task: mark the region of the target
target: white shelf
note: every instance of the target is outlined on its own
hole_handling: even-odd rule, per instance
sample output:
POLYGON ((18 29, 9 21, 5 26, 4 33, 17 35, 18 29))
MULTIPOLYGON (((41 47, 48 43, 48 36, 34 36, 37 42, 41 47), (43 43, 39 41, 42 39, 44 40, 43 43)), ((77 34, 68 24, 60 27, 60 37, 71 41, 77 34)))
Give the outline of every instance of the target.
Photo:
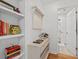
POLYGON ((13 16, 20 18, 24 18, 24 15, 16 12, 7 8, 0 5, 0 12, 12 15, 13 16))
POLYGON ((7 39, 12 38, 23 37, 25 35, 23 34, 20 34, 16 35, 10 35, 4 36, 0 36, 0 39, 7 39))
POLYGON ((21 54, 13 58, 14 59, 20 59, 24 54, 25 53, 21 53, 21 54))

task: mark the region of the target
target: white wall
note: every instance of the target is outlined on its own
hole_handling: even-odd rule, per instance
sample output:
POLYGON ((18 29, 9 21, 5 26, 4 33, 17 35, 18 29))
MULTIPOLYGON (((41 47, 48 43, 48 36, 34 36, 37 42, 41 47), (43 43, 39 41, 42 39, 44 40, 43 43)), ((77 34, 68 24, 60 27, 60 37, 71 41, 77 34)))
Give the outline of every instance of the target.
MULTIPOLYGON (((43 12, 43 8, 40 0, 31 0, 31 9, 33 6, 37 6, 43 12)), ((35 30, 32 28, 32 39, 35 40, 36 37, 38 37, 38 35, 41 33, 42 30, 35 30)), ((34 20, 32 19, 32 20, 34 20)), ((32 10, 31 10, 32 11, 32 10)), ((33 13, 33 12, 32 12, 33 13)), ((32 22, 33 23, 33 22, 32 22)))
POLYGON ((28 43, 34 40, 34 38, 35 38, 42 32, 39 30, 34 30, 32 27, 32 20, 33 22, 32 15, 32 7, 36 6, 43 12, 42 4, 41 4, 40 0, 27 0, 28 3, 27 4, 26 9, 27 7, 27 12, 25 12, 29 15, 26 16, 27 24, 27 28, 26 26, 27 30, 27 37, 28 41, 27 39, 28 43))
POLYGON ((71 7, 76 6, 77 6, 77 0, 60 0, 58 1, 54 2, 56 3, 52 2, 51 4, 45 5, 43 6, 45 11, 45 18, 43 22, 44 22, 43 25, 43 31, 45 31, 49 34, 50 38, 49 40, 50 44, 50 52, 55 53, 57 52, 57 41, 58 43, 57 34, 57 9, 60 8, 73 6, 71 7))
POLYGON ((40 0, 25 0, 25 50, 26 48, 25 52, 25 56, 26 54, 25 59, 28 59, 28 52, 27 47, 28 43, 29 43, 35 39, 33 38, 35 38, 42 32, 38 30, 33 30, 32 27, 32 19, 33 21, 32 16, 32 8, 33 6, 37 6, 41 11, 43 11, 42 6, 40 0))
POLYGON ((46 5, 45 10, 46 14, 44 15, 46 15, 44 21, 43 20, 44 24, 43 22, 44 26, 43 28, 44 30, 42 31, 46 31, 49 35, 49 39, 50 49, 51 52, 56 52, 57 48, 57 9, 56 11, 57 8, 55 4, 55 6, 52 4, 51 4, 47 6, 46 5))

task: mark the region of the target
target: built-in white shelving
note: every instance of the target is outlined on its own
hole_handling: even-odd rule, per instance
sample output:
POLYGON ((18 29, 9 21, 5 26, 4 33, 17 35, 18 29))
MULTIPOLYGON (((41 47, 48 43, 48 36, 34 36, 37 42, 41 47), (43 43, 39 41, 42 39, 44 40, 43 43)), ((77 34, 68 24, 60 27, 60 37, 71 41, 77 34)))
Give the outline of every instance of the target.
POLYGON ((24 18, 24 15, 20 13, 18 13, 14 11, 7 8, 0 5, 0 12, 12 15, 13 16, 15 16, 19 18, 24 18))
MULTIPOLYGON (((20 27, 21 31, 21 33, 20 34, 12 35, 11 34, 0 36, 0 48, 1 46, 0 52, 1 52, 0 56, 2 56, 0 59, 5 59, 6 55, 4 54, 5 52, 5 48, 9 47, 11 44, 16 45, 17 44, 21 46, 23 48, 19 49, 21 50, 21 53, 15 57, 11 59, 24 59, 25 55, 23 54, 25 54, 25 50, 24 46, 25 42, 25 33, 24 35, 25 29, 25 16, 21 13, 25 13, 25 10, 23 6, 24 6, 24 1, 26 0, 20 0, 22 1, 18 0, 19 1, 13 0, 14 1, 10 0, 12 1, 6 1, 6 2, 11 4, 16 7, 20 9, 19 10, 22 12, 20 13, 19 13, 15 11, 11 10, 13 9, 8 8, 8 6, 1 3, 0 6, 0 18, 4 23, 5 25, 7 23, 9 25, 17 25, 20 27), (11 39, 12 39, 12 40, 11 41, 11 39), (5 45, 5 43, 6 43, 6 44, 5 45)), ((9 26, 8 31, 10 28, 10 26, 9 26)), ((4 30, 4 29, 3 28, 3 30, 4 30)))
POLYGON ((0 36, 0 39, 7 39, 12 38, 23 37, 25 35, 23 34, 18 34, 16 35, 12 35, 0 36))

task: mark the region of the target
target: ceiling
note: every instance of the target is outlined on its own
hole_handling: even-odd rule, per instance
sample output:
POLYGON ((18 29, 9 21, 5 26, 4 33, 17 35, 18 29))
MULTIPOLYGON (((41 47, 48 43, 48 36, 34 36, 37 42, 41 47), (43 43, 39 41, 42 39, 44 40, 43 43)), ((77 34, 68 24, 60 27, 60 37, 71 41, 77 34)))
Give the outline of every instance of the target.
POLYGON ((42 0, 40 1, 44 4, 42 5, 45 5, 58 1, 56 0, 42 0))

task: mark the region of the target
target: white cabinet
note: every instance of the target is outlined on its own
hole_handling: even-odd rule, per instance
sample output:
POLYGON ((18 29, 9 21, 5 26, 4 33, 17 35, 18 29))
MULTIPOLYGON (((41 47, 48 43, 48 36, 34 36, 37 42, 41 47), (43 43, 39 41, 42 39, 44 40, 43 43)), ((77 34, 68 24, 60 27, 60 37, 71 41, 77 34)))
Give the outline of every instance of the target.
POLYGON ((45 39, 41 44, 37 44, 33 43, 28 44, 28 59, 45 59, 46 56, 48 52, 49 48, 49 46, 48 39, 45 39))
POLYGON ((61 43, 64 43, 65 36, 66 26, 66 19, 65 21, 66 17, 65 15, 59 15, 58 18, 58 37, 60 42, 61 40, 61 43))

